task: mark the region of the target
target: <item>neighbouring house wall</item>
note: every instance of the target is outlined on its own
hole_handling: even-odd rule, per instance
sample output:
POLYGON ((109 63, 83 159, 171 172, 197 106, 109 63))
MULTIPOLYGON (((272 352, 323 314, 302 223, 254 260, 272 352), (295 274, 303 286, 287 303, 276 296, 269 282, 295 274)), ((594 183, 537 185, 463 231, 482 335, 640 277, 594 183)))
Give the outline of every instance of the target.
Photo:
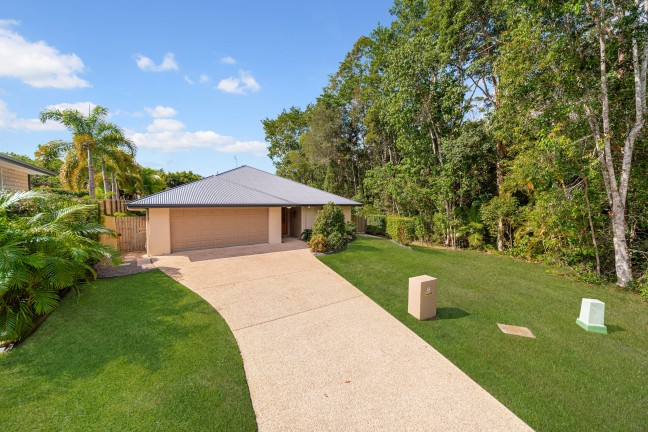
POLYGON ((281 208, 279 207, 270 207, 268 215, 268 243, 273 244, 278 244, 282 243, 282 231, 281 208))
POLYGON ((170 219, 170 208, 151 208, 147 210, 147 254, 150 256, 157 256, 171 253, 170 219))
POLYGON ((29 175, 22 171, 8 167, 4 166, 0 166, 0 189, 10 190, 17 191, 29 191, 29 175))

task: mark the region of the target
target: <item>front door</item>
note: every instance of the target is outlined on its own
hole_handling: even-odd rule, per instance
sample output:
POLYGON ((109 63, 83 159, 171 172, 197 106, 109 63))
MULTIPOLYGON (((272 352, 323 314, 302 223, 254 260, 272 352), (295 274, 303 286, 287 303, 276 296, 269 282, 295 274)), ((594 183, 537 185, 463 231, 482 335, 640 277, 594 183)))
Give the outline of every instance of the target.
POLYGON ((287 208, 281 208, 282 231, 282 236, 287 236, 288 234, 289 213, 289 209, 287 208))

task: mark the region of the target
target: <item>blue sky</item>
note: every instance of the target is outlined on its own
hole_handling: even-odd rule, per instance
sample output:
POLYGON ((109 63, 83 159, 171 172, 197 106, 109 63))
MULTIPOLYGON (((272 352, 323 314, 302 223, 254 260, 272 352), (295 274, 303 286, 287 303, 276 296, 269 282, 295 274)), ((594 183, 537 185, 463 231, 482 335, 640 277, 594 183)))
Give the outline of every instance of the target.
POLYGON ((379 24, 389 25, 391 2, 365 0, 335 1, 241 1, 233 2, 123 1, 101 2, 59 1, 3 2, 0 18, 0 150, 32 156, 37 146, 53 139, 69 139, 69 133, 55 124, 42 124, 36 120, 40 111, 49 106, 87 108, 89 103, 109 107, 112 121, 123 127, 139 147, 138 160, 143 165, 173 171, 188 170, 207 175, 233 168, 237 157, 239 165, 246 164, 273 172, 273 167, 266 154, 261 120, 293 105, 302 107, 314 100, 358 37, 367 34, 379 24))

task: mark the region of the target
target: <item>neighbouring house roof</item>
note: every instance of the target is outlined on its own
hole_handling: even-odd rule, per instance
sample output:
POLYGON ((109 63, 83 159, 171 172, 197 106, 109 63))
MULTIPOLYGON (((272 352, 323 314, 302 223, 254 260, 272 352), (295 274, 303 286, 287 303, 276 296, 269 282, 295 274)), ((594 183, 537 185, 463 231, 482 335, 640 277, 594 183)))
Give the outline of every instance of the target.
POLYGON ((128 203, 128 208, 207 207, 262 207, 317 206, 332 202, 338 205, 354 206, 362 205, 355 201, 336 195, 287 179, 247 166, 242 166, 235 169, 151 195, 128 203))
POLYGON ((4 166, 8 166, 14 169, 33 175, 41 175, 56 176, 57 174, 51 171, 23 161, 19 159, 10 156, 0 152, 0 165, 4 166))

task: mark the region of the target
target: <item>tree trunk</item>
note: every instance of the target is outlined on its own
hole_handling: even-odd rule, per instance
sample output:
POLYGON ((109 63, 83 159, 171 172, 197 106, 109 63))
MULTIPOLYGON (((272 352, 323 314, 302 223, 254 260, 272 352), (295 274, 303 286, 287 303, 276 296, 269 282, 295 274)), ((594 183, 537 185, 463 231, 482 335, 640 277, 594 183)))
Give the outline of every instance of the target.
POLYGON ((101 158, 101 166, 103 184, 104 196, 105 199, 108 195, 108 180, 106 175, 105 160, 103 156, 101 158))
POLYGON ((94 166, 93 166, 91 150, 89 149, 87 150, 87 154, 88 162, 87 160, 88 170, 88 187, 90 198, 94 199, 95 197, 95 191, 94 166))
POLYGON ((596 262, 596 271, 597 277, 601 275, 600 257, 593 223, 589 198, 589 192, 587 178, 583 178, 585 191, 584 189, 587 210, 588 218, 590 229, 593 246, 594 246, 596 262))
POLYGON ((622 209, 618 214, 614 209, 619 204, 618 199, 614 199, 617 204, 613 208, 611 217, 613 232, 613 241, 615 257, 615 264, 617 279, 617 285, 624 287, 628 285, 633 280, 630 257, 626 238, 627 224, 625 215, 622 209))
MULTIPOLYGON (((504 157, 504 145, 500 140, 496 140, 496 180, 497 192, 500 197, 502 192, 503 176, 502 161, 504 157)), ((503 219, 500 217, 498 221, 497 238, 497 247, 498 251, 504 251, 504 226, 503 219)))

